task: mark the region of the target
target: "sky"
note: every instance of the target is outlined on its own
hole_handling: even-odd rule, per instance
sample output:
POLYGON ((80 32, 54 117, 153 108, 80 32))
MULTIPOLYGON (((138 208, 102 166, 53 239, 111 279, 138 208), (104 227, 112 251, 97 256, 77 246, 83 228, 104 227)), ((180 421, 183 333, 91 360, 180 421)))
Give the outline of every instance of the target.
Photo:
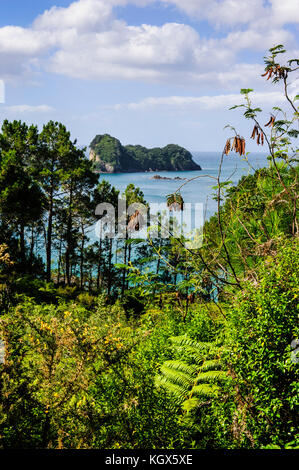
MULTIPOLYGON (((246 140, 248 151, 262 151, 250 140, 251 124, 242 117, 242 108, 228 110, 232 105, 243 103, 240 88, 254 88, 253 103, 264 108, 262 119, 267 119, 272 106, 281 106, 284 101, 281 87, 261 78, 264 68, 263 59, 269 48, 282 43, 287 49, 289 58, 299 58, 299 0, 58 0, 0 0, 0 119, 19 120, 36 124, 41 128, 49 120, 63 122, 80 145, 88 145, 96 134, 108 133, 116 137, 124 144, 138 144, 150 147, 162 146, 172 143, 184 146, 191 151, 222 151, 226 140, 232 133, 227 124, 233 125, 246 140)), ((290 94, 298 94, 299 80, 298 75, 289 80, 290 94)))

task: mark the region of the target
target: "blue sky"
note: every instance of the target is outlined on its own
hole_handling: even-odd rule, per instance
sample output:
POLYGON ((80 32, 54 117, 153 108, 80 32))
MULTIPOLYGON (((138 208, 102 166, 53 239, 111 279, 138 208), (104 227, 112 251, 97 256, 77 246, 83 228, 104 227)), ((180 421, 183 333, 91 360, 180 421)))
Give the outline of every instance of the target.
MULTIPOLYGON (((273 105, 281 105, 283 98, 279 87, 274 87, 260 76, 263 70, 263 57, 274 44, 282 43, 287 47, 290 57, 299 57, 299 0, 182 0, 0 0, 0 77, 6 85, 5 103, 0 104, 0 119, 20 119, 41 126, 51 119, 63 122, 81 145, 88 145, 96 134, 109 133, 120 139, 125 144, 139 144, 149 146, 161 146, 176 142, 191 150, 221 151, 230 131, 222 129, 230 122, 247 139, 252 131, 242 118, 239 111, 228 111, 229 107, 242 101, 239 95, 240 88, 249 87, 255 90, 254 101, 265 109, 265 118, 273 105)), ((294 78, 290 83, 290 91, 295 94, 299 82, 294 78)), ((248 142, 248 150, 258 151, 253 143, 248 142)))

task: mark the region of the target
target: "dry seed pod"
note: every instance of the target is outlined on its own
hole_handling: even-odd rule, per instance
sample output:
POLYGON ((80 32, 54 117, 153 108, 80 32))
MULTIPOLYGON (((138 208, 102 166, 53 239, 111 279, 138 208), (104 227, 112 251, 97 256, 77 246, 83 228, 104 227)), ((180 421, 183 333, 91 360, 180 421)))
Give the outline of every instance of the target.
POLYGON ((242 143, 240 138, 238 138, 238 152, 241 156, 242 150, 242 143))
POLYGON ((273 69, 271 68, 269 71, 269 75, 267 79, 268 81, 270 79, 273 73, 273 69))
POLYGON ((264 145, 264 134, 265 133, 261 132, 261 145, 264 145))
POLYGON ((258 134, 257 139, 257 143, 259 146, 260 142, 260 134, 258 134))
POLYGON ((241 138, 239 140, 239 151, 240 157, 243 153, 243 140, 245 139, 241 138))
POLYGON ((256 125, 255 125, 252 132, 251 138, 254 139, 256 134, 257 132, 258 134, 258 129, 256 125))
POLYGON ((142 226, 144 222, 144 220, 141 214, 137 209, 134 214, 130 217, 129 222, 127 227, 128 231, 132 231, 136 230, 138 231, 142 226))
POLYGON ((244 137, 241 141, 241 155, 245 155, 245 140, 244 137))
POLYGON ((232 148, 232 150, 236 150, 237 140, 237 139, 238 138, 234 137, 232 148))
POLYGON ((228 155, 230 151, 230 139, 227 139, 224 150, 224 152, 227 156, 228 155))
POLYGON ((269 121, 265 124, 265 127, 269 126, 270 125, 271 125, 273 117, 271 116, 269 121))

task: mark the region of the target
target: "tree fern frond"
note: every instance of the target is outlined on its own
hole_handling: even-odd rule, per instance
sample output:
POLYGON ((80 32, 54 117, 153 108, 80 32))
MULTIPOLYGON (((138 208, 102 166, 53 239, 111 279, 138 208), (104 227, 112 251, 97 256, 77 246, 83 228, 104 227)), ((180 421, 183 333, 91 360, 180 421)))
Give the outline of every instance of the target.
POLYGON ((182 403, 182 409, 188 412, 193 410, 194 409, 198 408, 202 402, 201 401, 201 400, 195 397, 193 397, 186 400, 182 403))
POLYGON ((227 379, 227 374, 223 371, 215 370, 211 370, 209 371, 200 373, 196 378, 196 383, 207 383, 221 381, 227 379))
POLYGON ((188 347, 193 349, 196 351, 209 349, 212 345, 212 343, 208 342, 197 342, 191 339, 186 336, 176 336, 174 337, 170 337, 171 342, 175 345, 179 347, 188 347))
POLYGON ((198 372, 198 368, 196 365, 192 365, 180 360, 170 360, 172 361, 167 361, 163 363, 163 365, 161 369, 165 366, 169 367, 177 371, 179 371, 191 377, 195 376, 198 372))
POLYGON ((217 370, 221 369, 221 364, 219 360, 217 359, 210 359, 212 360, 208 360, 204 361, 204 362, 201 367, 201 371, 204 371, 217 370))
POLYGON ((169 338, 173 345, 183 359, 166 361, 161 367, 161 374, 156 380, 156 384, 163 387, 174 396, 175 401, 181 404, 183 409, 188 412, 200 406, 207 398, 210 399, 216 398, 220 392, 220 388, 218 384, 228 379, 227 375, 221 368, 221 364, 219 359, 221 355, 221 347, 215 343, 205 342, 197 342, 184 335, 169 338))
POLYGON ((203 384, 197 385, 192 388, 191 393, 197 397, 206 398, 216 398, 218 395, 220 388, 216 385, 212 385, 204 383, 203 384))
POLYGON ((171 383, 182 387, 182 391, 184 390, 183 389, 187 392, 190 387, 194 381, 194 379, 188 375, 174 369, 165 365, 164 364, 161 368, 161 372, 167 381, 170 381, 171 383))
POLYGON ((175 397, 177 402, 182 402, 186 396, 186 391, 179 386, 174 384, 167 379, 167 378, 162 376, 158 376, 155 380, 155 385, 158 387, 164 387, 168 392, 172 393, 175 397))

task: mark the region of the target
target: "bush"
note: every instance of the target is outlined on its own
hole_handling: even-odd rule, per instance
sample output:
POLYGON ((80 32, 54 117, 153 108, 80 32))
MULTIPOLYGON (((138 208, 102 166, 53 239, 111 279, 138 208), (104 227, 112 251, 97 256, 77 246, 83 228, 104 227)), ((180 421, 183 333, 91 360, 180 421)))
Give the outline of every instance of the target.
POLYGON ((250 284, 238 295, 230 315, 228 329, 230 337, 231 351, 228 361, 230 367, 234 372, 237 388, 237 413, 242 422, 238 429, 240 441, 246 437, 241 427, 251 433, 256 446, 271 443, 282 446, 296 439, 296 411, 298 392, 298 365, 292 360, 291 347, 291 342, 299 337, 298 320, 299 251, 297 239, 280 244, 276 256, 265 259, 264 265, 260 266, 258 273, 258 280, 256 284, 250 284))

